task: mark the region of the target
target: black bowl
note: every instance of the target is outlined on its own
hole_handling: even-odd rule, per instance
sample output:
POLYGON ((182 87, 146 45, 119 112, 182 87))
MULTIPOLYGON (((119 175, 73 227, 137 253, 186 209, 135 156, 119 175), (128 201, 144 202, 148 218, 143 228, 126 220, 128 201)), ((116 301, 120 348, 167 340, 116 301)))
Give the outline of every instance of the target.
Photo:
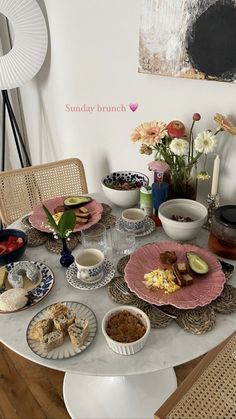
POLYGON ((15 229, 2 229, 4 230, 0 230, 0 243, 7 240, 9 236, 14 236, 23 238, 23 242, 22 246, 15 250, 9 253, 5 253, 0 255, 0 265, 4 265, 13 262, 17 261, 21 258, 25 251, 27 243, 27 235, 23 231, 15 229))

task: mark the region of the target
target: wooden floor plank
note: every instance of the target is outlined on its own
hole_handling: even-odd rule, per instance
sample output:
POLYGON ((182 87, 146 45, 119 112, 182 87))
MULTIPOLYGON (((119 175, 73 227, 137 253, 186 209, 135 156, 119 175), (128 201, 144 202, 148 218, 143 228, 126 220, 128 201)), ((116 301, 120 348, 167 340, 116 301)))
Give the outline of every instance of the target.
MULTIPOLYGON (((41 366, 25 359, 4 346, 0 343, 0 419, 70 419, 65 407, 63 399, 63 383, 64 373, 41 366)), ((201 357, 175 368, 178 383, 179 385, 198 363, 201 357)))

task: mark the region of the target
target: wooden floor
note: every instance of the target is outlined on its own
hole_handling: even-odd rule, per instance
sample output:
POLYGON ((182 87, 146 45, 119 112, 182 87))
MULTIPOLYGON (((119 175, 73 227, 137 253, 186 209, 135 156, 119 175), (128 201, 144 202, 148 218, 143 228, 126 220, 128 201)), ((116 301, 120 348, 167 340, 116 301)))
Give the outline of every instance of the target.
MULTIPOLYGON (((27 360, 8 349, 4 345, 0 344, 0 419, 68 419, 70 418, 66 410, 63 400, 63 392, 62 387, 63 383, 64 373, 43 367, 27 360)), ((178 381, 179 385, 184 379, 197 364, 202 357, 182 365, 175 368, 178 381)))

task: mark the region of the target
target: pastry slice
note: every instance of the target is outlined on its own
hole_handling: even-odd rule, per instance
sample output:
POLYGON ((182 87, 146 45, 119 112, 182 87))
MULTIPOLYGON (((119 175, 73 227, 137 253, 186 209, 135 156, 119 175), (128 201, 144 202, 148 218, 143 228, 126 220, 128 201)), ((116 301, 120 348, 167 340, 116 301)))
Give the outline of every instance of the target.
POLYGON ((50 318, 58 317, 61 314, 65 314, 68 310, 66 306, 64 304, 60 303, 55 303, 57 304, 54 304, 47 309, 48 314, 50 318))
POLYGON ((29 338, 40 342, 42 341, 44 336, 53 330, 53 323, 52 319, 48 318, 49 319, 44 319, 37 322, 33 325, 29 332, 29 338))
POLYGON ((72 345, 75 350, 81 347, 83 344, 89 332, 89 324, 88 320, 87 320, 76 318, 74 323, 68 328, 68 332, 72 345))
POLYGON ((60 331, 65 335, 67 332, 68 328, 74 321, 76 316, 75 311, 70 309, 65 313, 60 314, 60 315, 53 318, 54 325, 56 329, 56 330, 60 331))
POLYGON ((47 352, 63 344, 63 333, 57 330, 55 330, 47 334, 45 334, 41 342, 42 348, 47 352))

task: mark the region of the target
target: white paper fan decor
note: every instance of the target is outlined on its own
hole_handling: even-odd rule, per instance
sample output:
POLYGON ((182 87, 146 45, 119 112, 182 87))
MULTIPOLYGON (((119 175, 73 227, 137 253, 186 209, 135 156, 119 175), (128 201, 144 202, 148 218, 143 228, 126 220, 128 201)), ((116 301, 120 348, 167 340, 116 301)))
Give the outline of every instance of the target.
POLYGON ((5 90, 18 87, 30 80, 35 76, 41 67, 44 61, 47 49, 48 40, 46 23, 41 10, 36 0, 0 0, 0 13, 7 17, 12 26, 14 33, 14 40, 12 49, 7 54, 0 57, 0 89, 5 90))

